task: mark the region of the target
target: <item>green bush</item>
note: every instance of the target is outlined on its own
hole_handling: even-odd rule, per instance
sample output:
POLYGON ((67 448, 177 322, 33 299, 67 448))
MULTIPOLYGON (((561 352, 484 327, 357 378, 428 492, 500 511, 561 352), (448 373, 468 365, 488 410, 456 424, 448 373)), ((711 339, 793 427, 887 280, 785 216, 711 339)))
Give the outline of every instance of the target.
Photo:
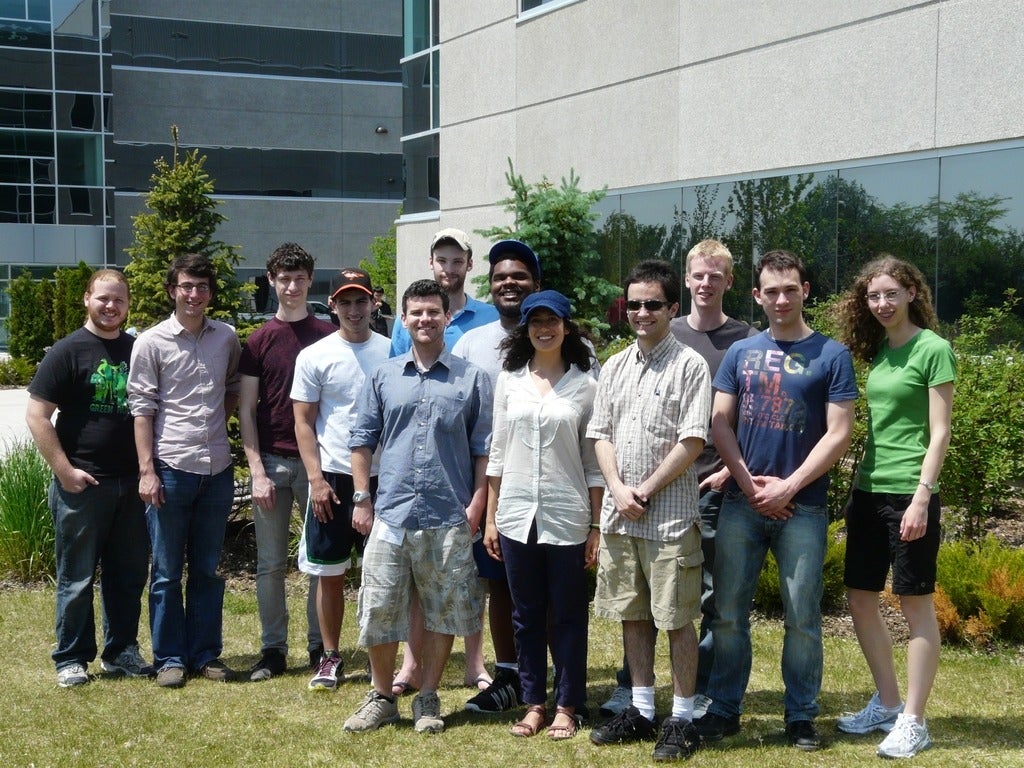
POLYGON ((1024 476, 1024 452, 1020 448, 1021 437, 1024 433, 1024 354, 1016 343, 993 344, 1011 319, 1019 298, 1010 293, 1002 306, 991 308, 979 315, 960 317, 953 342, 958 368, 952 416, 952 435, 949 449, 940 478, 943 503, 953 508, 946 524, 956 536, 975 538, 982 536, 985 521, 992 509, 1005 503, 1008 490, 1024 476))
POLYGON ((32 362, 23 358, 14 357, 8 360, 0 360, 0 386, 7 387, 23 387, 28 385, 35 373, 36 365, 32 362))
POLYGON ((952 602, 962 620, 976 620, 993 638, 1015 643, 1024 642, 1024 550, 1004 546, 992 535, 978 542, 962 540, 945 544, 940 548, 937 565, 937 581, 952 602))
POLYGON ((53 284, 48 280, 35 281, 30 272, 25 268, 19 276, 11 281, 7 289, 10 300, 10 315, 6 322, 8 334, 9 350, 12 357, 21 357, 33 362, 41 361, 46 349, 54 342, 53 318, 52 314, 53 302, 53 284))
POLYGON ((27 581, 53 576, 55 572, 54 527, 47 500, 47 492, 52 472, 34 446, 25 442, 15 442, 8 445, 6 455, 0 458, 0 571, 12 577, 27 581))
POLYGON ((54 339, 61 339, 82 326, 86 318, 86 310, 83 299, 93 268, 80 261, 76 267, 63 267, 56 270, 54 277, 53 323, 54 339))
MULTIPOLYGON (((846 589, 843 583, 844 564, 846 544, 844 523, 838 521, 830 524, 828 531, 826 551, 823 568, 823 592, 821 606, 823 613, 840 609, 845 606, 846 589)), ((782 612, 783 606, 780 590, 778 565, 773 554, 769 552, 759 577, 754 597, 754 606, 767 614, 777 614, 782 612)))

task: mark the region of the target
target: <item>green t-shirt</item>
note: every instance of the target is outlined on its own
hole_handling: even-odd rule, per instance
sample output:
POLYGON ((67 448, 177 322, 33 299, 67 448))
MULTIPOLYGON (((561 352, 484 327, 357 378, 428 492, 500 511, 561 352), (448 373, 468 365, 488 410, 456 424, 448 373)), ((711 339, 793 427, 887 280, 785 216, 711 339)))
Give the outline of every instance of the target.
POLYGON ((867 381, 866 391, 870 414, 865 454, 860 466, 857 487, 864 491, 884 493, 913 494, 917 488, 922 463, 930 440, 929 419, 929 389, 955 380, 956 372, 955 358, 949 343, 926 328, 898 349, 890 349, 885 342, 874 360, 867 381))

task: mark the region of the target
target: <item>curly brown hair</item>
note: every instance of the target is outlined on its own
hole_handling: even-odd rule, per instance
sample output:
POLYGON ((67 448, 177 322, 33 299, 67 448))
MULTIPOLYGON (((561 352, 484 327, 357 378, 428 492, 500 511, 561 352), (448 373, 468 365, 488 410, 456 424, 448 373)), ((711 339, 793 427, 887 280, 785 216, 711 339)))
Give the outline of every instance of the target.
POLYGON ((873 361, 886 335, 885 329, 869 310, 867 299, 867 284, 878 275, 888 275, 906 288, 915 288, 915 296, 908 306, 908 314, 910 321, 919 327, 937 331, 938 320, 933 307, 931 292, 923 275, 916 266, 886 253, 882 253, 862 268, 850 288, 835 306, 841 341, 848 346, 855 357, 869 363, 873 361))

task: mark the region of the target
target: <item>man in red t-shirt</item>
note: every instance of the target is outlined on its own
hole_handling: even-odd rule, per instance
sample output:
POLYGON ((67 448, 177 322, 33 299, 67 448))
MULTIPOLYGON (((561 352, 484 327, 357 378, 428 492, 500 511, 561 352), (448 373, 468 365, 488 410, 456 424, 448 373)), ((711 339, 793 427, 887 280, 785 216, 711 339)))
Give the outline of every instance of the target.
MULTIPOLYGON (((314 269, 314 258, 296 243, 284 243, 271 254, 267 263, 267 276, 279 302, 276 314, 247 339, 240 362, 241 388, 239 417, 242 439, 252 479, 252 494, 257 550, 257 600, 262 630, 260 660, 250 669, 250 680, 261 681, 284 672, 287 666, 288 614, 284 589, 293 501, 303 514, 308 500, 308 481, 295 438, 293 406, 290 397, 295 360, 301 349, 335 332, 335 327, 308 314, 307 299, 314 269)), ((309 663, 314 666, 319 661, 322 650, 315 600, 317 580, 311 579, 307 608, 309 663)))

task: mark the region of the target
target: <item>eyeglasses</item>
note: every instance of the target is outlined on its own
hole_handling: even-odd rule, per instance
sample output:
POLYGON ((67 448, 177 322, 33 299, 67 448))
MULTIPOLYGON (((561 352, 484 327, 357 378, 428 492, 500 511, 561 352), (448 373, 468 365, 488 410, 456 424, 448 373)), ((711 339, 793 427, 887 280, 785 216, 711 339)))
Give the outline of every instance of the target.
POLYGON ((203 295, 210 293, 211 287, 207 284, 181 283, 174 286, 180 291, 185 294, 190 294, 193 292, 203 295))
POLYGON ((880 293, 874 292, 866 294, 867 302, 871 304, 878 304, 883 297, 887 303, 893 303, 898 300, 903 293, 905 289, 894 289, 880 293))
POLYGON ((642 307, 651 312, 656 312, 668 305, 668 301, 658 300, 628 300, 626 303, 626 310, 633 312, 638 312, 642 307))

